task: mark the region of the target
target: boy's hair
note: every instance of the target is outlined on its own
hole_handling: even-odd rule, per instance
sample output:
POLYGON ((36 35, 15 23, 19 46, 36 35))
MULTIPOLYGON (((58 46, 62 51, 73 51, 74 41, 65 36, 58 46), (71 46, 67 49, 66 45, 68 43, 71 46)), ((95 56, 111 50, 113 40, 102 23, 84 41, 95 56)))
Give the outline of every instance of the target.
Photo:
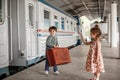
POLYGON ((57 33, 57 28, 55 26, 51 26, 49 29, 49 32, 51 30, 55 30, 57 33))
POLYGON ((96 33, 96 38, 99 38, 100 37, 102 33, 98 25, 94 25, 96 26, 91 29, 91 33, 95 35, 96 33))

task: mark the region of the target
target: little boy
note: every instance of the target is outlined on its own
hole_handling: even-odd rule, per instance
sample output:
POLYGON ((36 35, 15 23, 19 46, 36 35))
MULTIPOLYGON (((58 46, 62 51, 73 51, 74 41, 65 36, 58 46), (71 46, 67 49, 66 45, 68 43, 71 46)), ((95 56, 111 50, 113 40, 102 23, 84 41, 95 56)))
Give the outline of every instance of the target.
MULTIPOLYGON (((55 26, 51 26, 49 29, 49 32, 51 34, 47 37, 46 44, 46 50, 50 49, 51 48, 57 47, 58 45, 58 40, 56 35, 57 29, 55 26)), ((46 55, 46 57, 45 70, 45 72, 46 76, 49 72, 49 65, 48 60, 46 55)), ((59 74, 57 66, 58 65, 54 66, 53 65, 54 72, 57 76, 59 74)))

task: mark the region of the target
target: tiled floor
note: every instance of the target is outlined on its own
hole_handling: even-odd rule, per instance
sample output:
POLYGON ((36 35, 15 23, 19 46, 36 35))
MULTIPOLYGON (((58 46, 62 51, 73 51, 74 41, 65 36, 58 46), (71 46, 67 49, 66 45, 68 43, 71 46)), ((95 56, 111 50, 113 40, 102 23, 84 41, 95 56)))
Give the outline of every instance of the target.
MULTIPOLYGON (((90 80, 88 79, 94 76, 90 73, 85 71, 85 66, 84 68, 85 64, 87 55, 89 47, 90 46, 81 45, 79 46, 78 46, 70 50, 71 55, 72 63, 71 63, 64 65, 59 66, 58 65, 60 74, 59 75, 55 75, 53 74, 53 70, 51 67, 49 75, 45 75, 43 74, 44 72, 44 66, 45 62, 44 61, 40 63, 25 70, 13 75, 14 76, 11 76, 3 80, 90 80)), ((101 76, 100 80, 120 80, 120 59, 116 59, 118 56, 118 49, 116 48, 111 48, 107 45, 104 44, 106 43, 103 43, 102 50, 104 56, 104 60, 105 68, 106 72, 101 74, 101 76)))

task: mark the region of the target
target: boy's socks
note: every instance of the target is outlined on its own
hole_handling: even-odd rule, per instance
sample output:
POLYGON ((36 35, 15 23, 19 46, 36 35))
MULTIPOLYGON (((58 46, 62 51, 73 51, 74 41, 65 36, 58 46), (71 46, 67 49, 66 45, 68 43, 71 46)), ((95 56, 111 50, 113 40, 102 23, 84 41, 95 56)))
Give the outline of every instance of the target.
POLYGON ((45 73, 47 76, 49 72, 47 71, 45 71, 45 73))
POLYGON ((55 72, 54 73, 54 74, 59 75, 59 72, 57 71, 55 72))
MULTIPOLYGON (((56 75, 59 75, 59 72, 57 71, 53 73, 56 75)), ((49 71, 45 71, 45 75, 48 75, 49 73, 49 71)))

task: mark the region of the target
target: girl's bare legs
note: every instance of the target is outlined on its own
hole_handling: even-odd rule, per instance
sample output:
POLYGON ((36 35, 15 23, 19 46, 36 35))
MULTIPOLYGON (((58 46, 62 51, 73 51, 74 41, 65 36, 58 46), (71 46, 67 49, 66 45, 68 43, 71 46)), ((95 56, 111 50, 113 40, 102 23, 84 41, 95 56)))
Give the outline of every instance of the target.
POLYGON ((97 74, 98 73, 94 73, 94 78, 92 79, 89 80, 96 80, 97 74))
POLYGON ((94 74, 94 78, 95 80, 97 76, 95 72, 94 74))
POLYGON ((99 80, 100 76, 100 75, 99 71, 98 73, 94 73, 95 79, 95 80, 99 80))

